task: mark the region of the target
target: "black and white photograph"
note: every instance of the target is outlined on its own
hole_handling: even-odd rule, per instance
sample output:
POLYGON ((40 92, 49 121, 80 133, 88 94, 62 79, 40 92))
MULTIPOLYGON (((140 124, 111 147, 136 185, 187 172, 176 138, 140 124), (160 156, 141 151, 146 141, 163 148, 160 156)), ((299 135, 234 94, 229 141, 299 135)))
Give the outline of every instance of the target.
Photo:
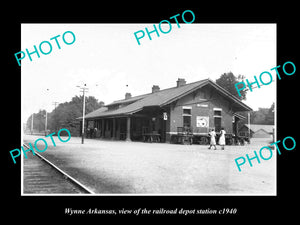
MULTIPOLYGON (((20 57, 22 80, 22 139, 26 157, 21 156, 22 170, 22 195, 239 195, 276 195, 276 155, 272 143, 276 141, 276 70, 270 70, 276 66, 276 24, 271 23, 233 24, 207 24, 187 23, 179 16, 177 23, 170 20, 160 24, 26 24, 21 24, 21 52, 20 57)), ((187 11, 185 21, 192 21, 191 13, 187 11)), ((292 65, 286 65, 286 71, 292 72, 292 65)))
POLYGON ((297 33, 295 5, 288 2, 266 4, 251 2, 236 3, 226 2, 200 2, 193 6, 180 6, 177 2, 156 4, 152 2, 118 3, 111 7, 105 2, 82 2, 40 3, 36 5, 26 2, 26 6, 4 7, 5 14, 3 32, 3 72, 2 131, 3 152, 1 165, 5 178, 1 180, 5 191, 3 216, 13 223, 19 218, 21 223, 69 223, 82 221, 86 223, 114 223, 114 218, 123 222, 141 219, 172 222, 173 217, 178 223, 189 224, 190 218, 193 222, 214 224, 216 219, 224 223, 232 219, 240 223, 252 220, 258 223, 295 217, 298 207, 294 203, 298 193, 297 176, 298 167, 297 136, 298 131, 297 114, 297 70, 296 43, 297 33))

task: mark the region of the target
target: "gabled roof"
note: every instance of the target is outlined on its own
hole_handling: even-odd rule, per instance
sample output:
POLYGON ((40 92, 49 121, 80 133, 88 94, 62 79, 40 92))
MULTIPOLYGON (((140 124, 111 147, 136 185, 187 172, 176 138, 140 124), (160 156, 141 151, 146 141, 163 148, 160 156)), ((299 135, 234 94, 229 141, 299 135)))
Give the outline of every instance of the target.
POLYGON ((233 113, 233 117, 234 116, 240 119, 241 120, 245 120, 246 118, 246 117, 238 113, 233 113))
POLYGON ((183 85, 179 87, 175 87, 162 90, 155 92, 133 97, 129 99, 119 100, 107 105, 108 106, 119 104, 119 105, 124 104, 129 104, 122 107, 114 110, 100 111, 96 112, 97 110, 93 112, 86 115, 86 118, 107 117, 114 116, 129 115, 141 111, 145 107, 153 106, 157 106, 161 107, 167 105, 184 96, 189 94, 198 89, 206 85, 210 85, 214 88, 221 94, 228 98, 242 110, 238 111, 247 111, 252 109, 246 105, 226 90, 221 87, 214 82, 209 79, 206 79, 183 85))
POLYGON ((118 104, 126 104, 134 102, 143 98, 146 97, 146 96, 152 94, 150 93, 146 94, 145 94, 137 96, 132 97, 128 99, 125 99, 117 100, 105 106, 110 106, 118 104))
MULTIPOLYGON (((85 114, 85 118, 92 118, 96 117, 100 114, 106 111, 107 111, 107 107, 102 107, 92 112, 87 114, 86 116, 85 114)), ((78 118, 82 119, 82 117, 77 118, 80 119, 78 118)))
MULTIPOLYGON (((256 132, 260 130, 263 130, 268 133, 272 133, 273 131, 273 129, 274 125, 270 125, 256 124, 250 124, 250 130, 253 130, 251 131, 256 132)), ((249 125, 248 124, 244 124, 244 127, 245 125, 248 129, 249 127, 249 125)))

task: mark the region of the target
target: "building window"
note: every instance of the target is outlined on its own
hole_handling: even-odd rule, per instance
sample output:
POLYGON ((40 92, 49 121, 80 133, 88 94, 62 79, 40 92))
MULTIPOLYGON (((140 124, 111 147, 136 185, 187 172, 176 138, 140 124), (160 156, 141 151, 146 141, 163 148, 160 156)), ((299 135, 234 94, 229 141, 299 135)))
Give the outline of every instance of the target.
POLYGON ((183 111, 183 114, 186 115, 191 115, 191 111, 192 107, 190 106, 184 106, 182 107, 183 111))
POLYGON ((214 121, 215 129, 216 132, 220 132, 221 128, 221 117, 214 117, 214 121))
POLYGON ((183 119, 183 127, 186 128, 190 128, 191 126, 191 115, 192 117, 191 111, 192 107, 190 106, 184 106, 182 107, 183 111, 183 115, 182 113, 183 119))
POLYGON ((243 137, 247 136, 246 135, 246 133, 242 131, 243 132, 239 132, 239 135, 243 137))
POLYGON ((183 109, 183 114, 191 115, 191 109, 183 109))
POLYGON ((214 110, 214 117, 222 117, 222 109, 220 108, 216 108, 212 109, 214 110))
POLYGON ((220 132, 221 128, 222 120, 222 109, 220 108, 213 108, 214 112, 214 124, 216 132, 220 132))
POLYGON ((190 128, 191 126, 191 116, 183 116, 183 127, 186 128, 190 128))

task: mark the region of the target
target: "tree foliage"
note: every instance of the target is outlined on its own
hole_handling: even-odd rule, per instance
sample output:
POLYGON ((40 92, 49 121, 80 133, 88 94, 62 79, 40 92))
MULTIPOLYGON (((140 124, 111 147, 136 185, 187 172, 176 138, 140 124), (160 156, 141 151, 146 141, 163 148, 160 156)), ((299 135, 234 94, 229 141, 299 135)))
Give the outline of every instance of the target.
POLYGON ((233 95, 241 100, 246 100, 246 98, 247 90, 245 89, 240 91, 241 96, 240 97, 235 87, 235 84, 240 82, 244 81, 245 77, 242 75, 238 75, 238 77, 235 76, 232 72, 228 72, 221 75, 216 81, 217 84, 228 91, 233 95))
POLYGON ((253 111, 251 114, 250 122, 253 124, 259 124, 270 125, 274 125, 274 108, 275 104, 273 102, 270 108, 259 108, 257 111, 253 111))
POLYGON ((26 125, 27 129, 29 130, 31 129, 32 117, 33 115, 33 130, 36 132, 41 132, 45 130, 45 123, 46 111, 44 110, 39 110, 39 112, 37 113, 33 113, 28 119, 26 125))
MULTIPOLYGON (((83 96, 74 96, 70 102, 65 102, 60 104, 51 112, 47 114, 47 129, 51 132, 56 132, 62 128, 66 128, 70 131, 72 136, 78 136, 80 132, 79 126, 81 121, 76 118, 82 117, 83 103, 83 96)), ((45 118, 46 110, 40 110, 40 112, 34 115, 33 129, 36 131, 41 132, 45 131, 45 118)), ((89 113, 103 106, 104 106, 104 102, 100 101, 100 103, 94 96, 90 96, 85 98, 86 102, 85 107, 85 114, 89 113)), ((31 124, 31 115, 27 121, 27 129, 30 130, 31 124)))
MULTIPOLYGON (((221 75, 216 81, 217 84, 228 91, 233 95, 241 100, 246 100, 246 98, 247 90, 245 89, 240 91, 241 95, 240 97, 235 87, 236 83, 244 81, 245 77, 245 76, 241 75, 235 76, 232 72, 228 72, 221 75)), ((250 112, 250 123, 252 124, 256 124, 273 125, 274 123, 274 110, 275 104, 273 103, 270 108, 260 108, 256 111, 254 111, 250 112)), ((239 112, 239 113, 247 118, 248 116, 248 112, 239 112)), ((244 121, 240 123, 248 123, 248 119, 244 121)))
MULTIPOLYGON (((250 112, 250 123, 253 124, 273 125, 275 124, 274 111, 275 103, 271 103, 273 104, 269 107, 271 108, 258 108, 258 110, 250 112)), ((244 111, 246 112, 238 112, 238 113, 246 118, 248 118, 248 112, 244 111)), ((248 123, 248 119, 246 119, 241 121, 239 126, 242 127, 243 125, 248 123)))

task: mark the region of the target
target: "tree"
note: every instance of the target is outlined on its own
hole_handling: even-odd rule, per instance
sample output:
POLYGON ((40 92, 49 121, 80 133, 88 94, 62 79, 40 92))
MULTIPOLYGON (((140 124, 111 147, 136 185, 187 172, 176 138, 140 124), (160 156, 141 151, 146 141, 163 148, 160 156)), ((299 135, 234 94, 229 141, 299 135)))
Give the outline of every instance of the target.
POLYGON ((275 118, 275 112, 274 114, 275 108, 275 103, 273 102, 271 106, 268 110, 268 112, 266 116, 266 120, 267 124, 273 125, 274 123, 275 125, 275 120, 274 116, 275 118))
MULTIPOLYGON (((51 112, 47 114, 47 128, 51 133, 53 132, 57 133, 61 128, 65 128, 69 130, 72 136, 78 136, 80 132, 79 129, 80 120, 77 120, 77 118, 82 116, 83 96, 74 96, 70 102, 65 102, 60 104, 51 112)), ((45 120, 46 110, 40 110, 39 113, 34 113, 34 120, 33 127, 35 131, 43 132, 45 129, 45 120)), ((85 98, 86 102, 85 113, 89 113, 99 108, 104 106, 104 102, 102 101, 99 102, 94 96, 89 96, 85 98)), ((27 121, 26 127, 29 131, 31 127, 31 115, 27 121)))
MULTIPOLYGON (((77 136, 80 132, 79 128, 80 120, 77 120, 77 118, 82 117, 83 97, 84 96, 74 96, 71 101, 59 104, 50 114, 49 123, 50 124, 49 128, 52 130, 57 132, 60 128, 65 128, 69 130, 72 136, 77 136)), ((103 106, 104 102, 100 101, 99 103, 95 97, 91 96, 89 96, 85 98, 86 103, 85 106, 85 114, 89 113, 103 106)))
MULTIPOLYGON (((33 130, 36 132, 43 132, 45 129, 45 121, 46 111, 44 110, 39 110, 39 112, 37 113, 33 113, 33 130)), ((31 130, 31 126, 32 116, 31 114, 27 120, 26 126, 27 130, 31 130)))
POLYGON ((241 100, 246 100, 246 98, 247 90, 245 89, 240 91, 241 96, 240 97, 235 87, 235 84, 240 82, 244 81, 245 77, 242 75, 238 75, 238 77, 235 76, 232 72, 228 72, 221 75, 216 81, 216 83, 226 90, 230 92, 233 95, 241 100))
POLYGON ((271 107, 269 108, 260 108, 256 111, 253 111, 251 117, 251 123, 256 124, 274 125, 274 111, 275 103, 272 103, 271 107))
MULTIPOLYGON (((274 108, 275 104, 273 102, 270 108, 260 108, 256 111, 251 111, 250 114, 250 123, 253 124, 259 124, 270 125, 274 125, 274 108)), ((248 123, 248 119, 247 119, 240 121, 239 127, 242 127, 243 125, 248 123)), ((244 111, 245 112, 238 112, 238 113, 246 118, 248 118, 248 112, 244 111)))

